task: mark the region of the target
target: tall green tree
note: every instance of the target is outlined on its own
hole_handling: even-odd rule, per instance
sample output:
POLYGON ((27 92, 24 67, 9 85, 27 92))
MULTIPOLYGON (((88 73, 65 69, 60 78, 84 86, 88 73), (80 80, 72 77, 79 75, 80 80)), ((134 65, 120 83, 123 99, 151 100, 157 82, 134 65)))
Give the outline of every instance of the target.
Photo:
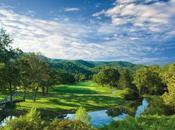
POLYGON ((175 64, 168 64, 170 65, 166 65, 163 69, 161 75, 164 82, 168 87, 166 88, 168 89, 167 92, 164 93, 163 96, 162 96, 165 103, 166 104, 168 105, 175 110, 175 64))
POLYGON ((174 80, 175 74, 175 63, 173 64, 169 64, 164 67, 161 72, 161 76, 164 83, 167 84, 170 82, 172 82, 173 78, 174 80))
POLYGON ((0 74, 0 83, 1 91, 4 90, 8 91, 8 92, 10 95, 10 101, 12 102, 13 93, 15 92, 16 88, 19 84, 19 75, 18 66, 16 64, 16 58, 23 52, 18 49, 13 49, 11 46, 11 45, 13 41, 10 37, 8 33, 6 33, 6 31, 2 29, 0 29, 0 61, 1 65, 0 74))
MULTIPOLYGON (((37 100, 36 99, 36 96, 39 89, 42 89, 44 92, 42 93, 46 93, 45 92, 45 86, 50 77, 49 76, 49 69, 47 65, 47 63, 40 54, 30 53, 22 55, 18 60, 18 63, 20 67, 20 75, 21 83, 23 87, 24 91, 25 94, 26 92, 28 90, 32 90, 33 96, 33 101, 37 100)), ((24 99, 25 97, 25 95, 24 94, 24 99)))
POLYGON ((173 78, 171 82, 169 81, 168 85, 167 83, 168 89, 169 90, 162 95, 164 101, 166 105, 171 106, 172 109, 175 110, 175 76, 174 79, 173 78))
POLYGON ((6 89, 5 85, 6 87, 6 83, 4 79, 4 74, 5 64, 4 63, 0 63, 0 91, 4 91, 6 89))
POLYGON ((10 101, 12 104, 13 100, 13 94, 15 94, 16 88, 16 87, 20 85, 20 84, 19 80, 20 81, 19 77, 20 79, 19 74, 19 69, 17 65, 15 60, 10 60, 8 64, 7 63, 4 70, 4 74, 3 78, 6 84, 6 89, 8 90, 10 97, 10 101))
POLYGON ((13 40, 10 38, 9 33, 8 35, 4 29, 0 29, 0 62, 6 63, 10 58, 12 54, 11 55, 12 49, 11 45, 13 40))
POLYGON ((132 83, 132 78, 131 74, 129 70, 124 68, 121 68, 119 71, 120 75, 118 83, 118 86, 121 88, 125 88, 129 87, 129 88, 133 86, 132 83))
POLYGON ((133 76, 133 82, 136 86, 139 92, 140 97, 142 93, 157 94, 161 94, 163 93, 164 85, 165 84, 163 84, 158 71, 156 70, 154 71, 153 67, 145 67, 137 70, 136 71, 133 76))
POLYGON ((117 86, 119 78, 120 75, 118 70, 114 68, 109 67, 105 67, 101 69, 97 74, 93 76, 93 80, 97 83, 103 86, 106 85, 113 86, 117 86))

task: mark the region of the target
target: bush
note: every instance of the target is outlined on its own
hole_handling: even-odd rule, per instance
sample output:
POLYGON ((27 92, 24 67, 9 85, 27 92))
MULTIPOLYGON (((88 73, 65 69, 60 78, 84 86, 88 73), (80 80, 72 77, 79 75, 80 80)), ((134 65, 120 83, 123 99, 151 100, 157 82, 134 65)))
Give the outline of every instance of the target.
POLYGON ((82 119, 80 116, 77 116, 77 118, 79 117, 80 120, 70 121, 72 120, 59 120, 55 119, 54 121, 50 123, 51 122, 46 122, 41 119, 39 111, 38 113, 35 108, 32 108, 29 113, 23 116, 21 116, 17 118, 10 120, 2 130, 96 130, 90 126, 89 123, 89 117, 86 115, 86 111, 81 106, 78 110, 78 115, 81 114, 82 114, 82 119), (46 126, 47 124, 47 128, 46 126), (85 122, 82 122, 83 121, 85 122))
POLYGON ((153 114, 160 115, 167 115, 168 113, 166 111, 166 106, 165 106, 163 101, 161 97, 162 96, 150 96, 152 97, 147 97, 147 101, 148 99, 149 104, 148 108, 145 110, 143 114, 146 115, 155 115, 153 114))
POLYGON ((155 115, 151 116, 151 115, 149 116, 144 116, 138 119, 138 123, 139 123, 143 130, 175 130, 175 116, 159 116, 155 115))
POLYGON ((175 116, 168 116, 170 117, 164 116, 159 116, 153 115, 155 116, 143 116, 139 118, 129 117, 129 116, 125 119, 127 120, 122 121, 118 121, 114 122, 109 125, 102 128, 99 130, 175 130, 175 116))
POLYGON ((82 107, 78 107, 80 108, 76 111, 75 118, 75 119, 84 123, 88 125, 90 125, 90 117, 86 111, 86 109, 82 107))
POLYGON ((59 120, 57 119, 55 120, 51 123, 49 127, 48 127, 43 130, 96 130, 90 127, 92 126, 86 125, 86 124, 82 122, 77 120, 73 121, 69 120, 59 120))
POLYGON ((116 121, 111 123, 110 125, 106 126, 105 127, 100 129, 101 130, 142 130, 138 124, 137 119, 129 116, 123 121, 116 121))
POLYGON ((40 114, 40 113, 35 110, 37 109, 33 108, 32 108, 29 113, 24 116, 21 116, 17 118, 10 120, 3 129, 4 130, 43 130, 45 122, 42 119, 41 121, 40 114))

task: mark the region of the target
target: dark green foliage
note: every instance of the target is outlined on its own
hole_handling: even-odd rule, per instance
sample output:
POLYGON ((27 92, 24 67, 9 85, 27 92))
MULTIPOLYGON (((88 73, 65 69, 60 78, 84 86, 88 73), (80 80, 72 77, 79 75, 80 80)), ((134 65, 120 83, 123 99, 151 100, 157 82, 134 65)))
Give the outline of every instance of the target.
POLYGON ((10 101, 12 102, 13 93, 16 91, 16 88, 19 84, 20 83, 19 78, 19 68, 16 63, 16 59, 22 52, 18 49, 15 50, 11 48, 12 40, 8 34, 7 34, 5 30, 1 29, 0 32, 0 65, 1 63, 0 72, 0 90, 3 91, 7 92, 10 96, 10 101))
POLYGON ((0 62, 4 62, 4 63, 8 61, 12 55, 10 54, 12 54, 12 50, 11 46, 12 40, 8 34, 7 34, 5 30, 1 29, 0 30, 0 62))
POLYGON ((173 64, 169 64, 162 68, 161 75, 161 77, 163 81, 165 84, 172 83, 174 81, 175 73, 175 63, 171 63, 173 64))
POLYGON ((142 68, 143 66, 144 65, 139 65, 133 64, 129 62, 121 61, 111 61, 107 62, 99 61, 95 61, 92 63, 94 63, 96 67, 108 66, 116 68, 123 68, 131 70, 135 70, 139 68, 142 68))
POLYGON ((127 87, 127 92, 124 96, 125 99, 130 100, 137 99, 139 97, 137 88, 136 87, 132 82, 132 76, 131 72, 127 69, 123 68, 118 69, 109 67, 108 66, 106 67, 101 68, 97 74, 93 76, 93 78, 94 82, 95 82, 103 86, 107 85, 108 86, 113 86, 117 87, 116 86, 121 89, 126 89, 127 87))
POLYGON ((133 82, 137 88, 139 92, 139 95, 146 93, 151 94, 162 94, 164 91, 164 85, 161 79, 159 71, 161 71, 154 68, 155 67, 149 66, 151 67, 147 67, 136 70, 136 71, 133 76, 133 82))
POLYGON ((47 61, 45 60, 47 59, 43 59, 43 57, 38 54, 32 53, 28 54, 25 54, 21 56, 21 57, 17 59, 18 66, 20 67, 20 75, 21 85, 22 85, 24 89, 24 94, 26 91, 27 90, 32 90, 33 94, 33 101, 37 100, 36 99, 36 95, 39 88, 41 88, 44 96, 46 88, 53 85, 50 81, 51 80, 50 69, 47 61))
POLYGON ((127 88, 127 92, 124 94, 124 98, 127 100, 134 100, 139 98, 139 94, 137 88, 136 90, 135 86, 132 87, 131 85, 131 88, 127 88))
POLYGON ((95 68, 106 66, 108 66, 118 68, 124 68, 132 70, 136 70, 136 69, 144 67, 142 66, 144 65, 140 65, 129 63, 131 62, 117 61, 111 61, 107 62, 101 61, 92 61, 76 60, 64 60, 54 59, 50 59, 50 61, 53 65, 55 67, 59 67, 66 62, 70 63, 74 63, 73 64, 78 66, 82 68, 90 69, 95 68))
POLYGON ((168 64, 170 65, 166 65, 163 69, 161 75, 163 81, 166 85, 167 86, 167 90, 162 96, 163 99, 165 104, 174 112, 175 112, 175 64, 168 64))
POLYGON ((5 90, 5 85, 6 83, 4 79, 3 80, 4 76, 3 78, 5 68, 5 64, 4 63, 0 63, 0 89, 1 91, 5 90))
POLYGON ((86 69, 90 68, 94 68, 95 66, 95 64, 91 61, 77 60, 73 60, 75 61, 71 61, 78 66, 82 67, 83 68, 88 68, 86 69))
POLYGON ((75 75, 75 80, 78 81, 87 80, 92 79, 92 77, 94 73, 98 73, 99 69, 104 68, 102 67, 107 66, 115 68, 125 68, 129 69, 133 71, 137 69, 142 67, 141 65, 131 64, 133 63, 119 61, 119 62, 116 61, 112 62, 94 61, 75 60, 64 60, 54 59, 50 59, 49 62, 51 63, 52 67, 58 70, 60 70, 64 71, 73 75, 75 75))
POLYGON ((119 73, 117 69, 109 67, 106 67, 102 68, 95 76, 94 74, 93 80, 97 83, 103 86, 107 85, 112 86, 117 86, 120 74, 119 73))
POLYGON ((19 68, 16 63, 15 61, 12 61, 8 62, 8 64, 6 64, 4 69, 2 78, 5 82, 5 87, 6 85, 5 89, 9 91, 8 92, 10 96, 10 101, 12 104, 13 98, 13 94, 15 93, 16 89, 16 87, 20 85, 20 79, 19 72, 19 68))
POLYGON ((76 61, 60 60, 50 60, 51 67, 52 67, 60 71, 62 71, 66 73, 70 73, 68 74, 73 75, 75 76, 75 80, 78 81, 86 80, 90 79, 90 76, 91 78, 93 73, 88 66, 90 66, 87 61, 87 64, 84 63, 86 63, 84 60, 83 65, 79 63, 80 61, 77 63, 76 61))
POLYGON ((153 114, 160 115, 170 115, 167 113, 167 109, 164 103, 162 98, 160 97, 162 96, 150 96, 152 97, 147 97, 147 99, 149 103, 149 104, 148 108, 144 111, 143 115, 155 115, 153 114))
POLYGON ((121 88, 129 88, 127 87, 131 88, 133 86, 132 81, 132 77, 131 73, 128 69, 122 68, 120 70, 119 68, 120 78, 119 76, 118 87, 121 88))
POLYGON ((74 75, 71 74, 66 72, 60 71, 58 71, 57 74, 57 80, 58 78, 57 83, 60 84, 71 84, 75 83, 75 79, 74 75))

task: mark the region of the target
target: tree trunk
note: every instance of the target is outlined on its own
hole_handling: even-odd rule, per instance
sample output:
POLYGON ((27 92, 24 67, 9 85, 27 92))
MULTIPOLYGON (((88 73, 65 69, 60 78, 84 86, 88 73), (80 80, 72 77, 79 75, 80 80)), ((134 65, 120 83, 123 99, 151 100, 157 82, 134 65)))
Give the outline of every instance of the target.
POLYGON ((24 88, 23 100, 27 99, 26 98, 26 88, 24 88))
POLYGON ((46 95, 48 96, 49 87, 47 85, 46 90, 46 95))
POLYGON ((33 102, 37 101, 36 100, 36 96, 37 90, 35 89, 33 89, 33 102))
POLYGON ((13 96, 12 85, 13 84, 9 83, 9 87, 10 97, 10 102, 12 105, 13 101, 13 96))
POLYGON ((139 91, 139 98, 141 98, 142 90, 141 89, 137 90, 139 91))
POLYGON ((42 87, 42 95, 45 96, 45 87, 42 87))

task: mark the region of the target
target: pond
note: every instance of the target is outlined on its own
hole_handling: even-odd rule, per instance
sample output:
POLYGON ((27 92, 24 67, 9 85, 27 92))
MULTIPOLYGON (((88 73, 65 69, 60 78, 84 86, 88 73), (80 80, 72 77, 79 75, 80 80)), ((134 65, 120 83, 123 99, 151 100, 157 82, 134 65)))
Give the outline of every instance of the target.
MULTIPOLYGON (((90 115, 91 120, 91 124, 95 127, 101 127, 101 126, 110 124, 112 121, 123 120, 126 118, 127 114, 128 113, 124 113, 124 112, 119 114, 119 115, 113 117, 107 114, 107 110, 96 110, 98 111, 94 111, 88 112, 89 117, 90 115)), ((147 100, 145 99, 143 99, 141 103, 137 108, 135 112, 135 117, 139 117, 145 110, 148 106, 149 104, 147 100)), ((4 126, 6 123, 7 122, 11 119, 16 118, 13 116, 9 116, 7 117, 3 120, 0 122, 0 126, 4 126)), ((68 119, 73 120, 75 119, 75 114, 70 114, 68 113, 64 118, 64 119, 68 119)))
POLYGON ((0 122, 0 126, 5 126, 8 121, 15 118, 15 116, 9 116, 5 118, 0 122))
POLYGON ((135 117, 139 117, 145 110, 148 106, 149 105, 148 101, 144 98, 142 101, 141 105, 138 106, 135 113, 135 117))
MULTIPOLYGON (((98 111, 88 112, 89 117, 90 115, 91 120, 91 124, 95 127, 97 127, 111 123, 113 120, 123 120, 125 118, 126 114, 124 113, 121 114, 116 117, 114 117, 108 116, 107 111, 108 110, 100 110, 98 111)), ((75 114, 67 114, 65 118, 63 119, 69 119, 74 120, 75 116, 75 114)))
MULTIPOLYGON (((126 118, 127 114, 128 113, 121 113, 117 116, 111 117, 113 116, 109 116, 107 113, 107 110, 97 110, 99 111, 88 112, 89 117, 90 115, 91 120, 91 124, 95 127, 100 127, 104 125, 110 124, 112 121, 123 120, 126 118)), ((135 113, 135 117, 139 117, 145 110, 148 106, 149 104, 147 100, 145 99, 143 99, 141 103, 137 108, 135 113)), ((65 118, 63 119, 67 119, 74 120, 75 118, 75 114, 67 114, 65 118)))

